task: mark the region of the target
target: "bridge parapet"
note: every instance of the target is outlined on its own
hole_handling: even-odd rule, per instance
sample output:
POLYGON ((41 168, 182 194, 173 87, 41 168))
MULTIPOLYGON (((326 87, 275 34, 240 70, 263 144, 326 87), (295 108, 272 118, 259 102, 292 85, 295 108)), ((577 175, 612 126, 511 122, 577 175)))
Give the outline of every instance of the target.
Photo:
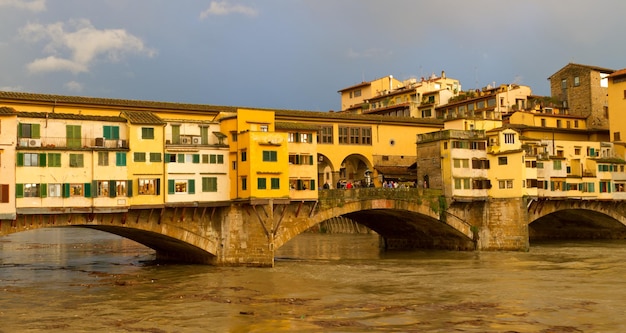
POLYGON ((354 189, 332 189, 319 191, 318 198, 321 211, 322 210, 336 207, 340 207, 347 203, 359 201, 364 201, 380 199, 386 199, 398 201, 402 201, 422 203, 428 203, 433 211, 438 213, 440 211, 439 204, 439 198, 443 193, 439 190, 416 188, 356 188, 354 189))

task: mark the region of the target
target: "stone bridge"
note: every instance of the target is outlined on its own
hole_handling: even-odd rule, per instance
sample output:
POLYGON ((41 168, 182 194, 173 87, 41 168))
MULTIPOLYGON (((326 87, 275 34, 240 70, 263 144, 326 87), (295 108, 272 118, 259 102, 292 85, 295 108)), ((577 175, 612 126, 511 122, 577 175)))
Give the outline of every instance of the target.
POLYGON ((553 238, 626 238, 626 209, 622 202, 581 200, 530 200, 523 198, 500 199, 466 202, 447 200, 436 190, 363 188, 347 190, 322 190, 317 201, 266 200, 262 199, 216 203, 205 206, 187 206, 134 209, 117 213, 96 213, 84 209, 67 211, 57 214, 18 214, 17 220, 0 220, 0 236, 40 228, 73 226, 95 229, 115 234, 135 241, 155 250, 159 260, 235 266, 273 266, 275 250, 311 227, 334 217, 344 216, 370 228, 380 235, 381 247, 388 250, 398 250, 423 248, 457 250, 528 250, 530 239, 553 238))

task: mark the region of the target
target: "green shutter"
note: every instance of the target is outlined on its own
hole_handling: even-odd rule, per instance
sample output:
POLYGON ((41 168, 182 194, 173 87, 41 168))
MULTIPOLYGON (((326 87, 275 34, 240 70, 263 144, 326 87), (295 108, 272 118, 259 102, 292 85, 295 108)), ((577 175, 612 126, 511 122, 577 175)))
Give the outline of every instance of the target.
POLYGON ((46 153, 40 153, 39 156, 39 166, 41 167, 45 167, 46 165, 46 153))
POLYGON ((132 197, 133 191, 132 180, 127 180, 127 197, 132 197))
POLYGON ((168 180, 168 194, 175 194, 175 180, 170 180, 172 179, 168 180))
POLYGON ((24 154, 22 153, 17 153, 17 166, 23 166, 24 164, 24 154))
POLYGON ((201 144, 203 145, 207 145, 208 143, 208 127, 202 127, 200 128, 201 132, 201 144))
POLYGON ((172 125, 172 144, 180 144, 180 125, 172 125))
POLYGON ((67 198, 70 196, 70 184, 68 183, 64 183, 63 186, 63 190, 62 197, 67 198))
POLYGON ((40 124, 32 124, 31 127, 31 138, 37 139, 40 138, 40 124))
POLYGON ((47 196, 47 185, 46 183, 42 183, 41 185, 40 183, 40 197, 42 198, 46 198, 47 196))
POLYGON ((109 197, 112 198, 116 197, 116 184, 115 180, 109 180, 109 197))
POLYGON ((314 165, 313 158, 313 157, 311 154, 309 157, 309 165, 314 165))
POLYGON ((188 182, 188 193, 191 194, 195 194, 195 181, 194 179, 190 179, 188 182))
POLYGON ((88 198, 91 197, 91 183, 84 183, 84 196, 88 198))
POLYGON ((156 195, 160 195, 160 178, 159 178, 157 179, 156 180, 156 195))
POLYGON ((93 190, 92 197, 94 198, 98 197, 99 188, 97 180, 93 180, 92 183, 91 187, 93 190))
POLYGON ((169 163, 170 161, 170 155, 172 154, 166 153, 164 155, 164 163, 169 163))
POLYGON ((315 190, 316 189, 315 184, 315 180, 311 179, 313 180, 310 180, 310 188, 308 189, 313 190, 315 190))
POLYGON ((17 130, 18 134, 18 138, 22 138, 22 124, 20 123, 18 123, 17 130))
POLYGON ((16 198, 23 198, 23 184, 16 184, 16 198))
POLYGON ((112 139, 111 130, 112 127, 110 126, 105 126, 107 125, 103 126, 103 137, 106 139, 112 139))
POLYGON ((112 134, 112 139, 116 139, 115 140, 119 139, 119 126, 112 126, 111 129, 112 129, 111 136, 112 134))
POLYGON ((184 155, 185 154, 178 154, 177 157, 177 162, 180 163, 184 163, 185 160, 184 155))
POLYGON ((221 155, 217 155, 217 160, 218 164, 223 164, 224 162, 224 156, 220 154, 221 155))
POLYGON ((198 154, 194 154, 193 157, 193 163, 200 163, 200 155, 198 154))

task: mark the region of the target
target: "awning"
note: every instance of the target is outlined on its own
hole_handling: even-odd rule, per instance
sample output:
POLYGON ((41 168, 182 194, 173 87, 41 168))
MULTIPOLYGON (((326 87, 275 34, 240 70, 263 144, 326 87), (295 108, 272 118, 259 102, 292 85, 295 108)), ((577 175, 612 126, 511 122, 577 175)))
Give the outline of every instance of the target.
POLYGON ((416 169, 409 166, 374 166, 374 169, 378 171, 378 173, 383 175, 388 178, 398 178, 415 179, 417 175, 416 169))

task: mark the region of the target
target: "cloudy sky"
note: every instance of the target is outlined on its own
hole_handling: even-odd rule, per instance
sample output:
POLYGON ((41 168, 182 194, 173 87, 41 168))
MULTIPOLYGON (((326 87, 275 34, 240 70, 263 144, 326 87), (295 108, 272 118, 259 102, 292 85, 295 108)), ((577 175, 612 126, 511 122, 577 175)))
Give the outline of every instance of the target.
POLYGON ((480 0, 469 1, 453 0, 426 1, 422 0, 217 0, 0 0, 0 90, 113 98, 319 111, 338 110, 340 102, 338 90, 360 82, 391 75, 401 80, 424 77, 446 70, 446 75, 460 80, 464 89, 475 89, 491 84, 516 83, 530 86, 536 95, 549 95, 548 77, 570 62, 616 69, 626 68, 626 44, 621 41, 626 1, 614 0, 526 0, 522 1, 480 0))

